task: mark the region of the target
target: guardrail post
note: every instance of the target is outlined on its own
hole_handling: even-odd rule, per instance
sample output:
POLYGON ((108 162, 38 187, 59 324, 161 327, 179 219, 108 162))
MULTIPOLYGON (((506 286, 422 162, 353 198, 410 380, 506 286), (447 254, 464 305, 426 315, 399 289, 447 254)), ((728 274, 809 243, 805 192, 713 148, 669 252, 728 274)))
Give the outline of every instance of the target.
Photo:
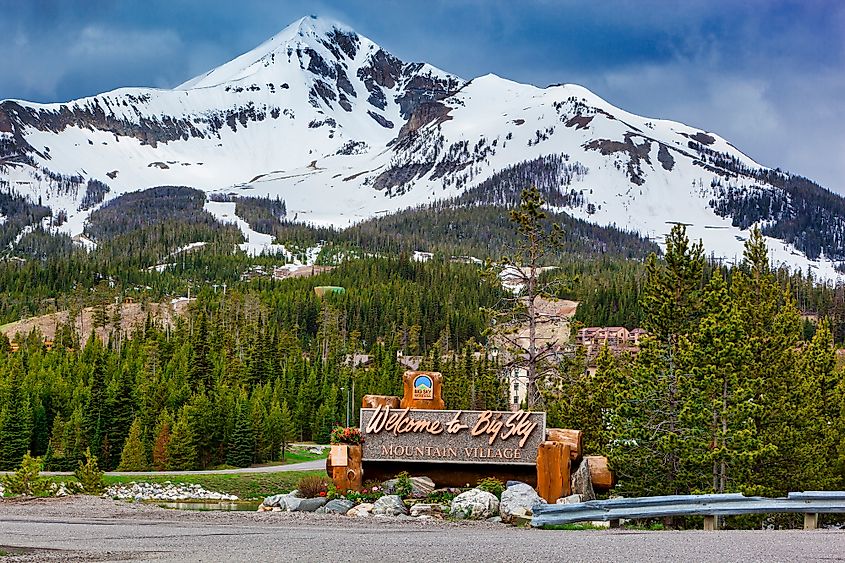
POLYGON ((717 517, 712 515, 704 515, 704 531, 715 531, 719 529, 717 517))
POLYGON ((818 525, 818 513, 804 513, 804 529, 807 530, 817 529, 818 525))

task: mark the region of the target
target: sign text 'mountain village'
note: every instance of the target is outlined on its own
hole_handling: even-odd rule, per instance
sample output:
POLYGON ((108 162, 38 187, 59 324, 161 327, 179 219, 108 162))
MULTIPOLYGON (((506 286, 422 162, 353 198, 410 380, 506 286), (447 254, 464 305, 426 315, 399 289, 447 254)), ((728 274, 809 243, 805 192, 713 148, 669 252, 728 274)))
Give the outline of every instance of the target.
POLYGON ((374 409, 361 409, 361 426, 364 437, 363 459, 370 461, 395 461, 425 462, 535 464, 539 446, 545 438, 545 412, 462 411, 398 409, 380 406, 374 409))

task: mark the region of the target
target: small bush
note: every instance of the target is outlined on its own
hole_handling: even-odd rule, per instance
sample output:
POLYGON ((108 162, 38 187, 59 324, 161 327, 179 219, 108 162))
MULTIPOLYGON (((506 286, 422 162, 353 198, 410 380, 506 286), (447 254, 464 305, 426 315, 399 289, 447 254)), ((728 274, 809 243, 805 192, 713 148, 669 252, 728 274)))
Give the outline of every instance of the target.
POLYGON ((453 488, 437 489, 425 496, 425 502, 432 504, 450 504, 455 497, 463 491, 459 488, 453 488))
POLYGON ((32 496, 45 495, 48 490, 48 481, 39 475, 42 468, 42 459, 39 457, 32 457, 28 451, 24 456, 20 465, 16 471, 7 475, 3 476, 2 481, 6 494, 32 496))
POLYGON ((312 498, 322 496, 326 496, 328 492, 328 484, 325 478, 315 475, 310 475, 302 478, 299 482, 297 488, 300 497, 305 498, 312 498))
POLYGON ((413 491, 413 483, 409 474, 405 470, 396 476, 397 481, 394 487, 394 493, 403 498, 407 498, 411 496, 413 491))
POLYGON ((96 456, 92 455, 88 447, 85 453, 85 464, 80 460, 79 465, 74 474, 79 483, 84 494, 94 495, 102 493, 105 488, 105 483, 103 478, 104 472, 99 469, 96 456))
POLYGON ((500 499, 502 493, 506 488, 504 484, 499 480, 495 478, 489 477, 484 479, 483 479, 478 483, 477 488, 483 491, 489 492, 495 496, 500 499))

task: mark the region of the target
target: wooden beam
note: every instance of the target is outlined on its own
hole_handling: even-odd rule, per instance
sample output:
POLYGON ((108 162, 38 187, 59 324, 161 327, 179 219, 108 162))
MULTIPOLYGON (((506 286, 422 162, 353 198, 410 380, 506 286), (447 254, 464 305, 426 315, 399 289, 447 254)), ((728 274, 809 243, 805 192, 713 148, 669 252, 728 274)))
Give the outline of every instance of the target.
POLYGON ((804 530, 811 530, 818 528, 818 513, 804 513, 804 530))

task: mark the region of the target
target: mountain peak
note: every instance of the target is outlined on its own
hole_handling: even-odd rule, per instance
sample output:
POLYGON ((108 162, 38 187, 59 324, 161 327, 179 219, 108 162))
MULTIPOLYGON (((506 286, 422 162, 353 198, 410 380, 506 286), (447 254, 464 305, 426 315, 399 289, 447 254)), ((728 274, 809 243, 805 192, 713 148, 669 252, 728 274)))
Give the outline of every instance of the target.
POLYGON ((290 52, 307 48, 319 51, 328 50, 337 58, 347 57, 353 59, 361 39, 354 30, 344 24, 328 18, 319 18, 313 15, 303 17, 287 26, 279 32, 253 49, 220 66, 187 81, 175 88, 181 90, 213 87, 228 82, 238 81, 253 75, 262 69, 275 63, 277 54, 281 60, 288 57, 290 52))

